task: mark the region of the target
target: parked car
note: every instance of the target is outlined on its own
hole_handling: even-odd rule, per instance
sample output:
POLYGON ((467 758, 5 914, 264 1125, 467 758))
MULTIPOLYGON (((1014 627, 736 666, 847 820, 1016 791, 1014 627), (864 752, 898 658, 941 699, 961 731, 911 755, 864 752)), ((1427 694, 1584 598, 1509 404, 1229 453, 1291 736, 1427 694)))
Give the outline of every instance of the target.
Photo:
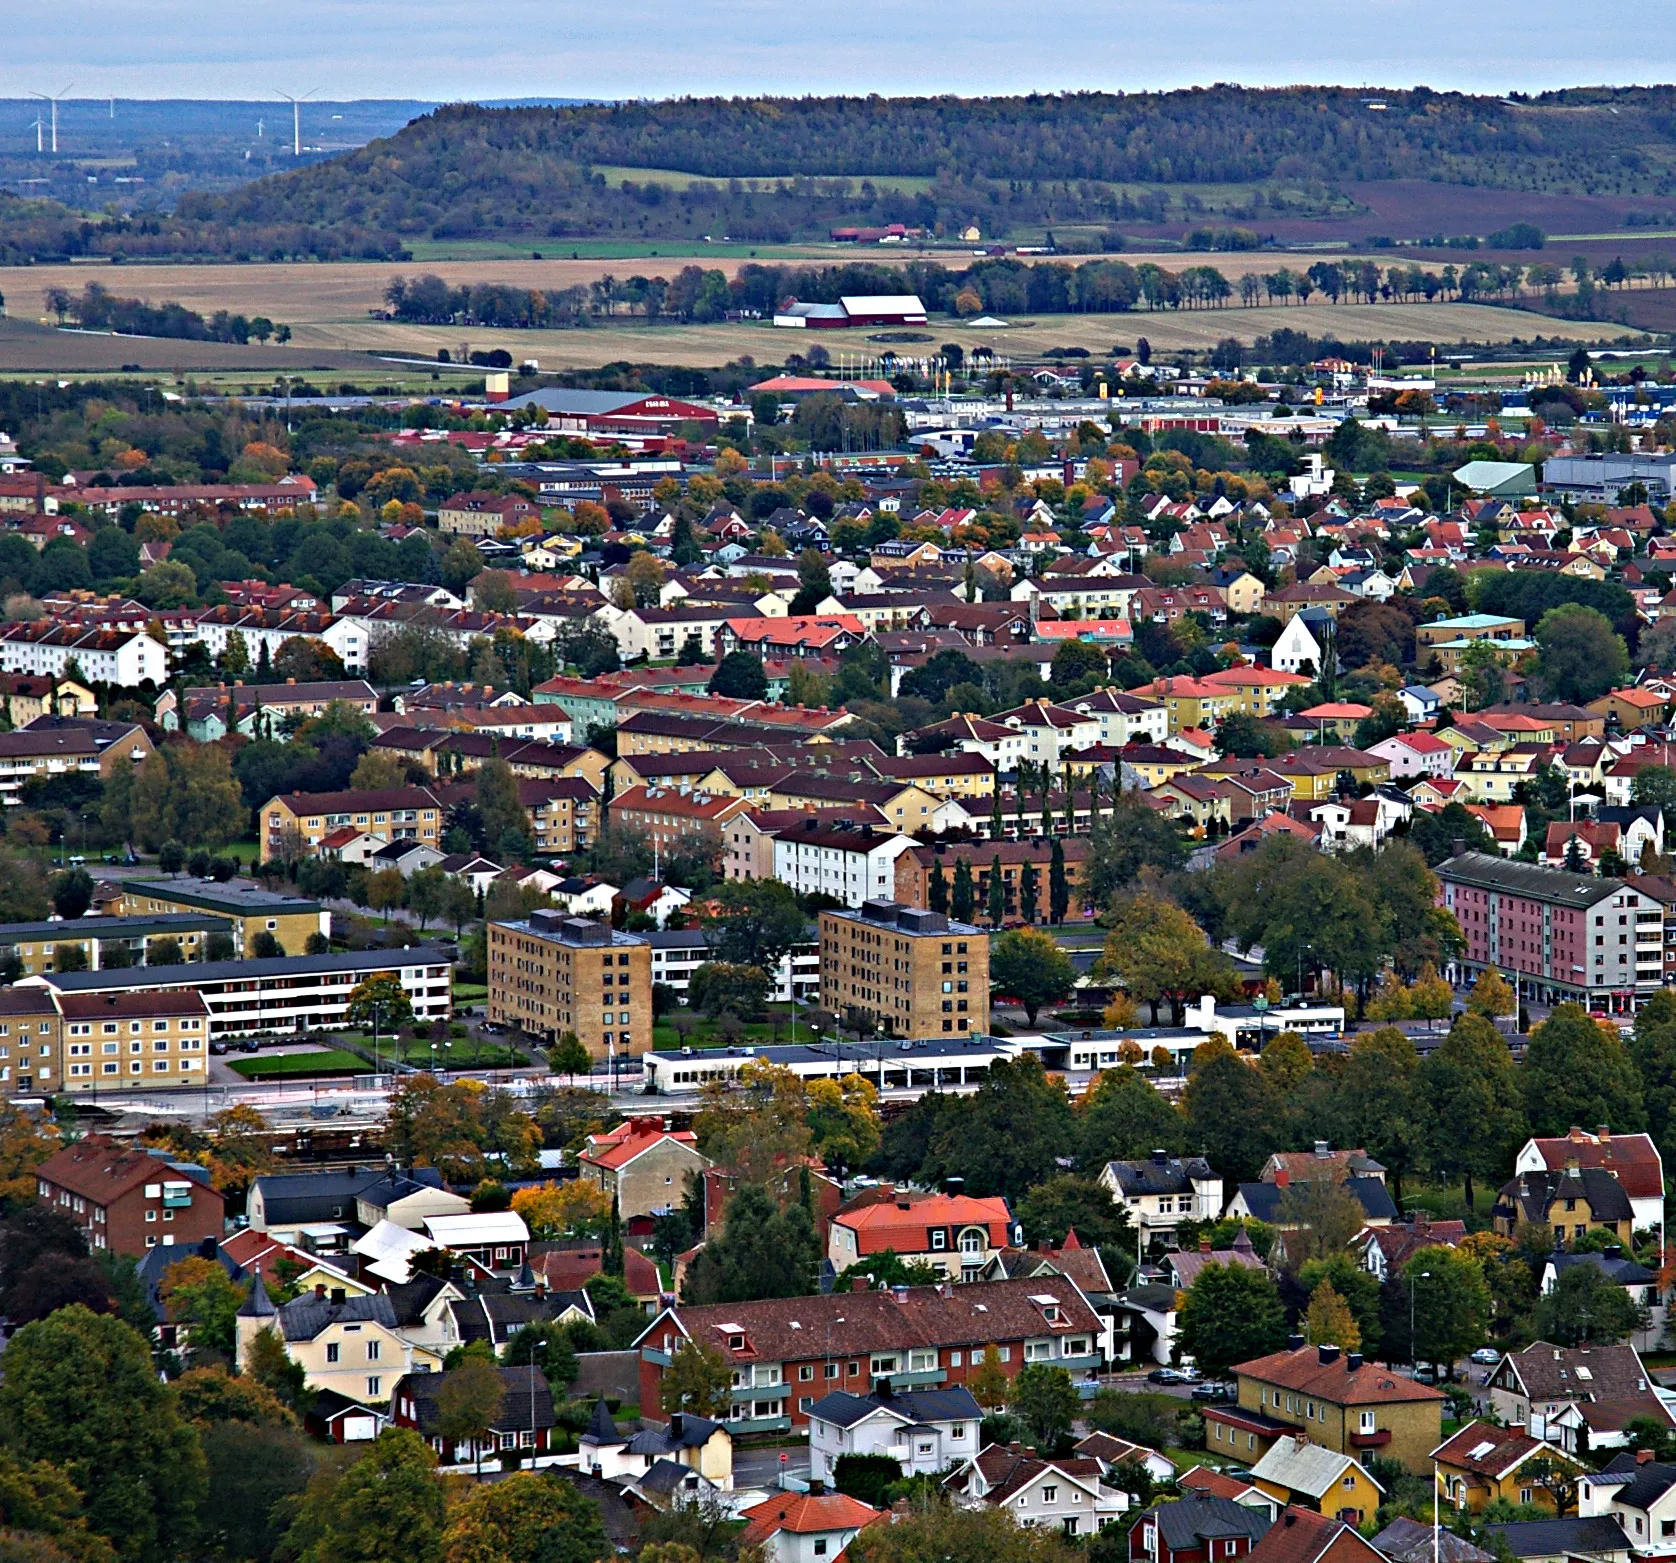
POLYGON ((238 1046, 241 1051, 248 1053, 256 1053, 260 1051, 260 1042, 258 1038, 250 1037, 239 1041, 238 1046))
POLYGON ((1186 1381, 1183 1373, 1173 1367, 1158 1367, 1147 1374, 1147 1381, 1152 1383, 1169 1385, 1182 1383, 1186 1381))
POLYGON ((1502 1355, 1497 1349, 1487 1346, 1478 1349, 1471 1353, 1470 1360, 1476 1364, 1491 1365, 1499 1363, 1502 1355))
POLYGON ((1412 1375, 1415 1381, 1423 1384, 1434 1385, 1438 1382, 1438 1373, 1435 1365, 1426 1364, 1415 1367, 1412 1375))
POLYGON ((1191 1391, 1191 1399, 1196 1402, 1211 1403, 1231 1402, 1235 1397, 1236 1393, 1234 1386, 1223 1383, 1212 1382, 1195 1385, 1191 1391))
POLYGON ((219 1039, 212 1042, 210 1046, 211 1054, 224 1055, 228 1053, 230 1049, 229 1043, 223 1039, 219 1039))

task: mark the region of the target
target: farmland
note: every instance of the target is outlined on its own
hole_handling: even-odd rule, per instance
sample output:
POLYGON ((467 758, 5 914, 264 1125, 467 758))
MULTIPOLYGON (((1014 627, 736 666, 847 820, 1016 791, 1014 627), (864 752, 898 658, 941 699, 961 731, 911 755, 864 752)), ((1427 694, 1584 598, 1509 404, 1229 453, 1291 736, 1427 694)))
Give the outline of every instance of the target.
MULTIPOLYGON (((807 339, 754 321, 712 325, 606 320, 581 330, 547 331, 412 325, 376 319, 385 285, 399 268, 382 262, 317 264, 45 265, 2 274, 13 320, 0 322, 0 371, 91 373, 137 363, 144 372, 207 371, 263 377, 278 373, 399 375, 395 366, 369 361, 368 355, 410 355, 434 360, 438 350, 499 348, 540 362, 544 370, 589 369, 622 360, 712 367, 746 354, 766 364, 808 347, 807 339), (62 333, 38 326, 46 290, 57 285, 75 292, 95 278, 111 289, 157 301, 174 300, 207 315, 219 310, 265 315, 292 327, 292 345, 263 347, 62 333)), ((1494 343, 1540 335, 1587 340, 1618 335, 1623 327, 1563 322, 1496 306, 1453 303, 1330 304, 1319 299, 1307 305, 1032 317, 1005 330, 979 331, 942 317, 925 328, 936 345, 987 346, 1010 359, 1038 359, 1051 347, 1082 348, 1101 355, 1144 334, 1159 350, 1202 349, 1229 335, 1247 343, 1281 326, 1339 338, 1494 343)), ((743 258, 691 253, 616 259, 505 259, 434 263, 450 283, 490 282, 557 290, 638 272, 668 275, 694 263, 732 275, 743 258)), ((1129 264, 1214 264, 1232 279, 1303 262, 1305 258, 1256 252, 1197 257, 1124 255, 1129 264)), ((868 355, 883 351, 858 332, 821 339, 830 352, 868 355)), ((1631 290, 1613 299, 1652 300, 1657 290, 1631 290)), ((868 260, 908 259, 869 250, 868 260)), ((828 246, 828 257, 858 253, 828 246)))

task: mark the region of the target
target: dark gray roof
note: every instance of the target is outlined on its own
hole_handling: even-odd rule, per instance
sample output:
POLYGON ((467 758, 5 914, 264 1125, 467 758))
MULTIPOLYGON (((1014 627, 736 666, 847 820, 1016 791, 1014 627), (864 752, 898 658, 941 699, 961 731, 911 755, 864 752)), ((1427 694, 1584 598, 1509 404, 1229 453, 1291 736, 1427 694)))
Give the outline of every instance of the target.
MULTIPOLYGON (((1614 1493, 1612 1501, 1626 1507, 1646 1511, 1676 1484, 1676 1466, 1651 1462, 1633 1467, 1630 1482, 1614 1493)), ((1616 1471, 1618 1462, 1614 1461, 1611 1469, 1616 1471)))
MULTIPOLYGON (((1382 1219, 1388 1222, 1396 1220, 1397 1212, 1388 1189, 1381 1179, 1373 1177, 1353 1178, 1344 1180, 1344 1189, 1356 1198, 1370 1221, 1382 1219)), ((1273 1225, 1282 1219, 1282 1203, 1287 1189, 1277 1184, 1259 1182, 1239 1184, 1239 1193, 1254 1218, 1273 1225)))
POLYGON ((682 1414, 681 1430, 678 1436, 668 1427, 648 1427, 635 1434, 628 1440, 627 1451, 634 1454, 663 1456, 686 1448, 697 1448, 703 1446, 723 1424, 719 1422, 691 1414, 682 1414))
POLYGON ((1621 1222, 1634 1220, 1629 1198, 1619 1181, 1602 1166, 1522 1173, 1501 1188, 1497 1200, 1497 1208, 1516 1212, 1518 1218, 1546 1225, 1549 1208, 1558 1200, 1576 1198, 1585 1200, 1596 1221, 1621 1222))
MULTIPOLYGON (((501 1403, 492 1428, 494 1432, 530 1431, 555 1426, 552 1392, 545 1377, 534 1365, 497 1368, 503 1387, 501 1403)), ((436 1436, 440 1419, 438 1397, 451 1375, 444 1372, 406 1375, 397 1384, 391 1405, 403 1398, 412 1399, 420 1432, 427 1438, 436 1436)))
POLYGON ((1500 1537, 1516 1558, 1539 1558, 1572 1554, 1604 1554, 1629 1551, 1631 1544, 1616 1520, 1608 1516, 1598 1516, 1487 1525, 1485 1534, 1491 1538, 1500 1537))
POLYGON ((208 914, 179 913, 148 916, 92 917, 0 924, 0 945, 51 938, 74 940, 98 939, 124 939, 195 932, 231 932, 231 920, 208 914))
POLYGON ((152 987, 196 985, 238 979, 388 969, 393 966, 450 965, 453 959, 441 946, 426 944, 406 948, 335 953, 317 956, 289 955, 280 958, 214 962, 196 962, 174 967, 136 969, 120 969, 48 975, 43 981, 60 992, 102 991, 128 988, 143 980, 152 987))
POLYGON ((259 1270, 253 1284, 251 1292, 238 1311, 240 1317, 266 1318, 275 1316, 278 1311, 268 1294, 259 1270))
POLYGON ((383 1289, 391 1301, 399 1325, 416 1325, 421 1322, 425 1311, 448 1283, 442 1278, 414 1270, 406 1283, 388 1285, 383 1289))
POLYGON ((1563 871, 1475 852, 1467 852, 1440 862, 1435 871, 1441 880, 1570 906, 1589 907, 1622 889, 1621 882, 1563 871))
POLYGON ((601 1396, 596 1399, 587 1428, 581 1436, 594 1443, 604 1445, 614 1445, 627 1442, 618 1431, 608 1409, 605 1399, 601 1396))
POLYGON ((130 880, 125 887, 136 893, 150 892, 163 899, 178 899, 216 911, 242 915, 259 912, 317 913, 321 908, 317 900, 269 890, 250 881, 237 879, 221 881, 184 875, 152 880, 130 880))
POLYGON ((702 1479, 699 1473, 687 1466, 665 1458, 656 1461, 649 1469, 630 1484, 638 1490, 654 1492, 667 1497, 687 1485, 698 1486, 702 1479))
POLYGON ((1271 1527, 1268 1511, 1256 1509, 1205 1493, 1195 1493, 1190 1497, 1161 1505, 1155 1512, 1160 1535, 1171 1550, 1197 1549, 1210 1539, 1248 1537, 1252 1543, 1259 1541, 1271 1527))
POLYGON ((817 1401, 809 1412, 809 1416, 844 1427, 852 1426, 882 1407, 898 1413, 919 1424, 961 1420, 981 1421, 984 1412, 967 1389, 958 1387, 952 1389, 913 1391, 882 1398, 878 1395, 858 1396, 845 1391, 833 1391, 817 1401))
POLYGON ((1558 1275, 1577 1265, 1589 1265, 1599 1270, 1609 1279, 1622 1286, 1650 1284, 1656 1279, 1654 1273, 1632 1258, 1596 1253, 1571 1254, 1555 1253, 1547 1261, 1558 1275))
MULTIPOLYGON (((205 1239, 202 1244, 181 1246, 158 1246, 148 1250, 136 1264, 136 1270, 144 1286, 157 1319, 161 1322, 165 1317, 165 1308, 160 1289, 165 1273, 170 1266, 192 1258, 211 1258, 218 1262, 234 1282, 242 1282, 247 1272, 212 1239, 205 1239)), ((266 1312, 272 1313, 273 1309, 270 1301, 266 1312)))
POLYGON ((1155 1160, 1112 1161, 1106 1165, 1125 1194, 1131 1196, 1188 1192, 1193 1179, 1209 1179, 1215 1176, 1206 1159, 1169 1157, 1161 1163, 1155 1160))
POLYGON ((530 1324, 557 1319, 574 1306, 593 1318, 592 1297, 585 1291, 550 1292, 542 1296, 480 1291, 476 1296, 449 1305, 462 1342, 488 1340, 497 1347, 503 1346, 521 1329, 530 1324))
MULTIPOLYGON (((392 1185, 396 1176, 377 1166, 344 1170, 265 1175, 253 1181, 253 1189, 259 1189, 265 1217, 270 1226, 354 1218, 355 1201, 365 1192, 378 1190, 381 1185, 392 1185)), ((444 1186, 439 1172, 429 1168, 414 1168, 411 1173, 399 1175, 404 1183, 438 1189, 444 1186)))
POLYGON ((312 1340, 332 1324, 339 1322, 375 1322, 393 1329, 396 1324, 395 1310, 389 1297, 383 1294, 346 1297, 341 1303, 307 1294, 280 1307, 277 1312, 280 1328, 285 1340, 312 1340))
MULTIPOLYGON (((1395 1563, 1434 1563, 1434 1532, 1432 1526, 1400 1515, 1372 1539, 1372 1545, 1395 1563)), ((1493 1555, 1445 1528, 1436 1534, 1437 1563, 1493 1563, 1493 1555)))

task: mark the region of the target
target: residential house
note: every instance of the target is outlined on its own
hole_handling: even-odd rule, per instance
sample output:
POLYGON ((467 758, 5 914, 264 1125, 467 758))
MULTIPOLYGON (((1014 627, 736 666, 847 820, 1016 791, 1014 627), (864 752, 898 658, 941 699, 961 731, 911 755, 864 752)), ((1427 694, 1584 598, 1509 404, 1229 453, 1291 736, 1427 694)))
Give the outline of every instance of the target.
POLYGON ((1254 1485, 1286 1506, 1299 1506, 1358 1525, 1377 1511, 1385 1491, 1354 1456, 1313 1443, 1305 1433, 1279 1438, 1250 1469, 1254 1485))
POLYGON ((1382 1554, 1348 1521, 1296 1507, 1289 1507, 1248 1555, 1259 1563, 1388 1563, 1382 1554))
POLYGON ((507 1454, 530 1460, 534 1466, 551 1450, 556 1421, 551 1390, 543 1373, 533 1365, 496 1368, 502 1387, 499 1407, 479 1436, 457 1440, 445 1433, 444 1399, 453 1374, 434 1370, 406 1374, 396 1381, 390 1396, 393 1425, 414 1430, 431 1446, 441 1467, 481 1465, 507 1454))
POLYGON ((1442 1392, 1369 1362, 1358 1352, 1342 1352, 1335 1346, 1305 1347, 1300 1337, 1293 1337, 1294 1346, 1235 1366, 1239 1398, 1236 1407, 1207 1406, 1206 1413, 1209 1452, 1242 1453, 1235 1436, 1253 1416, 1269 1423, 1265 1447, 1284 1435, 1303 1433, 1313 1442, 1366 1461, 1376 1456, 1397 1461, 1411 1472, 1429 1470, 1430 1453, 1441 1441, 1442 1392))
POLYGON ((1247 1557, 1272 1524, 1268 1511, 1202 1490, 1194 1490, 1181 1499, 1164 1502, 1146 1510, 1130 1532, 1130 1563, 1217 1563, 1247 1557))
POLYGON ((887 1514, 845 1494, 812 1490, 807 1493, 783 1492, 742 1511, 745 1527, 739 1538, 741 1544, 760 1552, 768 1563, 828 1563, 844 1554, 846 1548, 866 1527, 887 1520, 887 1514))
POLYGON ((874 1392, 862 1394, 838 1389, 816 1401, 809 1414, 810 1479, 817 1482, 833 1482, 837 1461, 845 1455, 879 1455, 896 1460, 905 1477, 936 1474, 975 1454, 984 1411, 965 1388, 892 1391, 886 1378, 874 1392))
POLYGON ((871 1189, 839 1209, 828 1230, 828 1260, 840 1274, 888 1250, 904 1260, 929 1264, 946 1277, 975 1282, 994 1252, 1023 1240, 1005 1199, 999 1197, 975 1198, 962 1193, 921 1194, 885 1189, 881 1198, 871 1189))
POLYGON ((1490 1375, 1489 1407, 1504 1424, 1521 1427, 1573 1454, 1586 1449, 1622 1447, 1629 1442, 1625 1430, 1630 1421, 1647 1417, 1662 1426, 1676 1426, 1635 1348, 1629 1345, 1562 1347, 1540 1340, 1523 1350, 1507 1353, 1490 1375))
POLYGON ((1147 1161, 1109 1161, 1099 1175, 1099 1181, 1110 1193, 1114 1203, 1124 1209, 1131 1225, 1140 1229, 1151 1242, 1171 1236, 1183 1221, 1215 1221, 1222 1213, 1223 1181, 1203 1157, 1182 1158, 1157 1149, 1147 1161))
MULTIPOLYGON (((1632 1545, 1617 1520, 1609 1516, 1573 1517, 1568 1518, 1492 1524, 1485 1528, 1486 1543, 1504 1547, 1518 1563, 1568 1563, 1579 1558, 1588 1558, 1591 1563, 1631 1563, 1632 1545)), ((1429 1550, 1431 1529, 1427 1528, 1429 1550)))
POLYGON ((646 1422, 638 1432, 624 1433, 613 1421, 603 1397, 596 1399, 588 1426, 579 1439, 580 1469, 610 1482, 643 1475, 664 1460, 695 1474, 716 1491, 733 1490, 733 1438, 723 1423, 688 1412, 671 1412, 662 1425, 646 1422))
POLYGON ((1101 1462, 1087 1457, 1040 1458, 1013 1445, 991 1444, 944 1480, 943 1487, 961 1507, 990 1507, 1007 1514, 1022 1528, 1052 1528, 1069 1537, 1094 1535, 1111 1524, 1129 1507, 1128 1494, 1103 1486, 1101 1462))
POLYGON ((608 1132, 591 1135, 577 1159, 580 1176, 616 1200, 621 1221, 629 1223, 677 1208, 682 1202, 689 1181, 711 1163, 697 1148, 697 1136, 690 1130, 674 1131, 657 1117, 633 1117, 608 1132))
POLYGON ((1392 780, 1399 781, 1420 777, 1450 777, 1455 770, 1457 750, 1428 732, 1398 733, 1371 746, 1368 752, 1389 761, 1392 780))
POLYGON ((1580 1168, 1602 1168, 1611 1174, 1628 1197, 1634 1231, 1658 1230, 1663 1247, 1664 1217, 1664 1182, 1661 1157, 1653 1137, 1645 1133, 1613 1134, 1605 1125, 1593 1133, 1573 1125, 1564 1136, 1536 1137, 1526 1141, 1515 1158, 1514 1173, 1563 1171, 1573 1161, 1580 1168))
POLYGON ((1443 1498, 1457 1509, 1477 1513, 1494 1502, 1559 1511, 1552 1487, 1559 1482, 1573 1482, 1586 1467, 1574 1456, 1540 1438, 1533 1437, 1526 1428, 1473 1419, 1433 1451, 1438 1486, 1443 1498))
POLYGON ((1549 1230, 1557 1247, 1574 1242, 1588 1231, 1603 1230, 1628 1243, 1633 1235, 1634 1215, 1627 1193, 1609 1170, 1599 1166, 1584 1167, 1572 1161, 1556 1171, 1521 1172, 1501 1188, 1491 1211, 1493 1231, 1509 1237, 1530 1224, 1549 1230))
POLYGON ((444 1351, 412 1340, 398 1326, 394 1301, 386 1293, 350 1296, 346 1287, 308 1293, 276 1307, 259 1274, 236 1319, 236 1356, 241 1364, 247 1363, 256 1335, 272 1329, 283 1343, 288 1357, 303 1368, 308 1387, 335 1390, 351 1399, 378 1403, 392 1398, 393 1386, 406 1373, 440 1374, 444 1351))
POLYGON ((59 1214, 80 1230, 90 1248, 136 1257, 155 1247, 180 1247, 182 1258, 190 1257, 205 1238, 220 1238, 224 1229, 224 1200, 211 1186, 208 1171, 195 1163, 170 1158, 166 1151, 113 1140, 109 1135, 93 1133, 67 1145, 33 1169, 37 1197, 43 1206, 59 1214))
POLYGON ((1676 1465, 1657 1462, 1643 1453, 1625 1453, 1612 1459, 1602 1471, 1585 1474, 1578 1491, 1579 1519, 1611 1519, 1621 1528, 1637 1558, 1668 1558, 1676 1556, 1676 1465))

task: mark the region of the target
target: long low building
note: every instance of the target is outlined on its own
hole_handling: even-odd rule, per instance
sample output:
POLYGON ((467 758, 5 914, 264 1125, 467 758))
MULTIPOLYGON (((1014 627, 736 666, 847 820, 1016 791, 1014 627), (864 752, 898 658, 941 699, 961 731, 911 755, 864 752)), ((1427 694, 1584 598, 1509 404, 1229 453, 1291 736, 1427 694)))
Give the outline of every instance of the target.
POLYGON ((196 991, 209 1009, 209 1039, 265 1034, 299 1034, 344 1026, 352 990, 371 976, 388 974, 399 980, 419 1021, 447 1020, 452 1016, 451 955, 439 945, 422 945, 399 950, 351 952, 274 959, 193 963, 188 965, 45 974, 22 978, 17 987, 40 986, 62 996, 196 991))
POLYGON ((69 945, 81 951, 90 970, 147 965, 153 946, 167 940, 175 943, 186 962, 203 958, 211 936, 225 935, 230 949, 235 925, 229 918, 204 914, 164 914, 155 916, 97 916, 0 925, 0 958, 16 956, 22 967, 22 976, 49 973, 57 963, 56 950, 69 945))

